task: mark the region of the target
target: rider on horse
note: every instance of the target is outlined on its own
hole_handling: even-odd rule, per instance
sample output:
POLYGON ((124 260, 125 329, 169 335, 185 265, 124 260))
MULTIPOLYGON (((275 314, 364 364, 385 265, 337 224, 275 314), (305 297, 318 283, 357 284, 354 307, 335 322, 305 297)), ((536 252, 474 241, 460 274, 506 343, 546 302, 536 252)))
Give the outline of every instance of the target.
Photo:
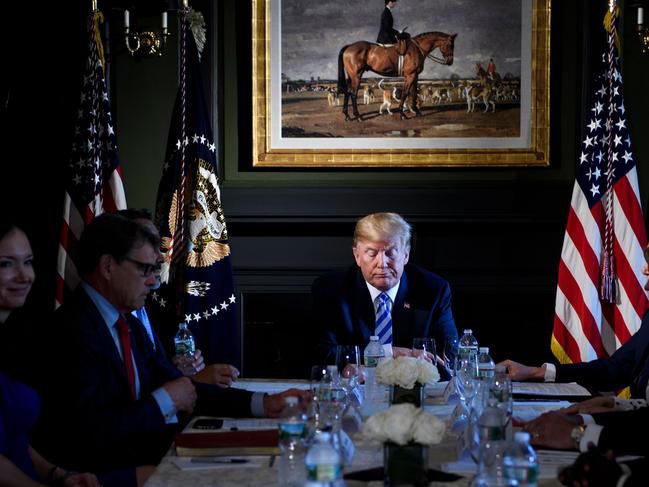
POLYGON ((396 44, 399 33, 393 26, 394 22, 391 10, 396 6, 396 0, 385 0, 385 7, 381 17, 381 21, 379 33, 377 39, 377 43, 385 45, 386 44, 391 45, 396 44))

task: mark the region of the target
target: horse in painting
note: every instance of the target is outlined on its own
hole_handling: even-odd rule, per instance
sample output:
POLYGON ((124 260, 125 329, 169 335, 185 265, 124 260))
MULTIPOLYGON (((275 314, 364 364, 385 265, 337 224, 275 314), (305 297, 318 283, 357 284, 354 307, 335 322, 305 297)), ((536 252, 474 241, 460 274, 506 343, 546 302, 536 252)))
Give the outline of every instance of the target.
POLYGON ((457 34, 447 34, 439 32, 428 32, 406 39, 406 43, 401 72, 399 72, 399 55, 395 47, 386 47, 366 41, 359 41, 345 46, 340 50, 338 58, 338 92, 344 94, 343 111, 346 120, 351 120, 348 111, 349 100, 351 99, 353 114, 357 121, 363 120, 357 108, 357 96, 363 74, 367 71, 372 71, 383 76, 404 77, 404 95, 400 103, 399 108, 401 119, 405 118, 403 111, 403 103, 409 95, 412 99, 413 109, 417 115, 421 115, 417 105, 417 90, 418 76, 422 72, 425 60, 430 59, 435 62, 450 66, 453 62, 454 42, 457 34), (442 57, 432 55, 436 49, 440 52, 442 57))

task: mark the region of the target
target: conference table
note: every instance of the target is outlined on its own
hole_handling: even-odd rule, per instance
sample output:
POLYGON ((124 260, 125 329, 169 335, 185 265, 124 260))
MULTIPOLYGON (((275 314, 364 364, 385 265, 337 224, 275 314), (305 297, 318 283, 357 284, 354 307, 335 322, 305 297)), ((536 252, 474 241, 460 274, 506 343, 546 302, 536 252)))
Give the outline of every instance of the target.
MULTIPOLYGON (((246 464, 191 464, 188 458, 176 457, 173 446, 144 486, 146 487, 261 487, 278 485, 278 459, 269 456, 251 457, 246 464)), ((442 442, 429 448, 429 467, 435 469, 457 474, 463 477, 452 482, 431 482, 429 486, 450 486, 463 487, 468 486, 475 473, 475 465, 466 452, 458 457, 457 435, 451 431, 442 442)), ((350 434, 355 446, 355 452, 352 463, 343 470, 345 474, 382 466, 383 459, 382 446, 364 440, 358 431, 350 434)), ((577 454, 567 452, 561 453, 558 459, 555 455, 545 459, 539 451, 540 472, 538 486, 555 487, 561 485, 556 478, 556 472, 560 464, 571 464, 577 454)), ((243 379, 237 382, 235 387, 271 393, 277 392, 293 387, 303 389, 309 389, 309 381, 290 380, 243 379)), ((443 419, 450 419, 458 400, 453 396, 447 403, 442 396, 444 384, 440 383, 428 389, 426 394, 425 409, 443 419)), ((569 405, 567 401, 536 401, 514 402, 514 416, 524 420, 530 419, 545 411, 569 405)), ((384 485, 382 481, 373 481, 369 482, 350 480, 345 480, 345 486, 350 487, 363 486, 376 487, 384 485)))

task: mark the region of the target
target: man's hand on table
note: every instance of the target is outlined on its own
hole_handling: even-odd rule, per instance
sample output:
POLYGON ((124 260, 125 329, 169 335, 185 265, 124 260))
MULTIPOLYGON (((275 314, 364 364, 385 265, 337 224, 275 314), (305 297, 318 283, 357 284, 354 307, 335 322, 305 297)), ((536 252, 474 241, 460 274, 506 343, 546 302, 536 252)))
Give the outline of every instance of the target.
POLYGON ((512 381, 544 381, 546 368, 544 367, 546 366, 536 367, 527 366, 510 360, 505 360, 498 364, 506 367, 508 375, 512 381))
POLYGON ((402 347, 392 347, 393 358, 402 357, 400 356, 420 358, 432 363, 434 357, 436 365, 443 366, 445 362, 439 356, 435 356, 431 353, 424 350, 413 350, 408 348, 402 347))
POLYGON ((170 397, 177 411, 189 414, 193 412, 197 397, 195 388, 190 379, 186 377, 180 377, 164 384, 163 387, 170 397))
POLYGON ((551 411, 543 414, 533 420, 528 422, 523 425, 523 430, 529 432, 531 437, 531 443, 536 446, 541 446, 565 450, 571 449, 575 450, 575 445, 571 435, 573 428, 583 423, 583 419, 578 415, 569 415, 555 411, 551 411))
POLYGON ((265 395, 263 399, 263 403, 265 415, 272 418, 279 417, 280 414, 285 404, 285 397, 294 396, 299 399, 299 406, 304 409, 310 402, 312 398, 312 391, 308 391, 292 388, 277 394, 265 395))
POLYGON ((229 387, 239 377, 240 373, 238 369, 231 365, 227 364, 212 364, 205 367, 204 369, 192 376, 192 380, 203 383, 216 385, 223 388, 229 387))
POLYGON ((602 396, 598 397, 594 397, 578 403, 573 404, 565 408, 560 409, 560 412, 567 414, 577 414, 582 413, 587 414, 591 414, 614 411, 615 405, 615 399, 611 396, 602 396))

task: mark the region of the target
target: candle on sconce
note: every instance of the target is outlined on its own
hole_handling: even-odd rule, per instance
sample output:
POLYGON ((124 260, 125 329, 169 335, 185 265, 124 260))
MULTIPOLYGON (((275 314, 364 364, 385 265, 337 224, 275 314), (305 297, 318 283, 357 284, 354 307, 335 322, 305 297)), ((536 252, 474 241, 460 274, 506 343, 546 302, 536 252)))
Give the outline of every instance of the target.
POLYGON ((167 11, 163 11, 162 14, 162 27, 163 29, 167 29, 168 25, 167 11))
POLYGON ((125 9, 124 12, 124 27, 126 28, 130 27, 130 13, 128 9, 125 9))
POLYGON ((638 7, 637 14, 637 24, 639 25, 643 25, 644 21, 644 11, 643 7, 638 7))

